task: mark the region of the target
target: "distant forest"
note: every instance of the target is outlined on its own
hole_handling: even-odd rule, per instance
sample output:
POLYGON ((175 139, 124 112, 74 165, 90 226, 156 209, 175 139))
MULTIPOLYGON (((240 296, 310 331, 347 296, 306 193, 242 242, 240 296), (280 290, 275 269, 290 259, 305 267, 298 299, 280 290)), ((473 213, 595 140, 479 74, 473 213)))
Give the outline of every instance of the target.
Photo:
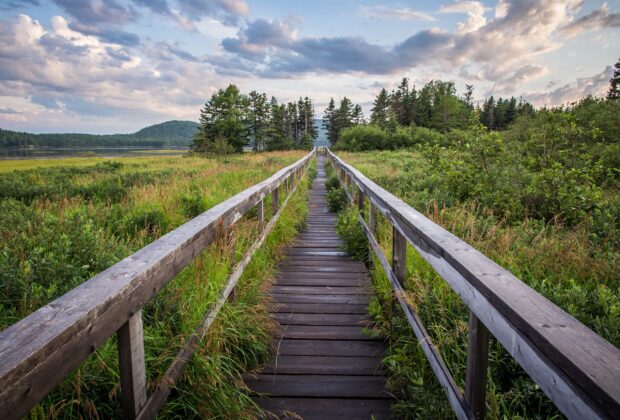
POLYGON ((199 130, 194 137, 191 147, 193 152, 208 155, 241 152, 245 146, 251 146, 254 151, 275 150, 304 149, 309 150, 321 136, 317 123, 313 102, 307 97, 301 98, 296 102, 292 102, 279 104, 275 97, 268 98, 266 94, 252 91, 248 94, 242 94, 236 85, 232 84, 214 93, 201 110, 199 130))
POLYGON ((119 146, 154 147, 187 146, 191 143, 192 138, 199 128, 196 122, 174 120, 150 126, 131 134, 98 135, 74 133, 48 134, 36 134, 0 129, 0 147, 28 147, 32 146, 45 147, 71 147, 96 146, 115 147, 119 146))

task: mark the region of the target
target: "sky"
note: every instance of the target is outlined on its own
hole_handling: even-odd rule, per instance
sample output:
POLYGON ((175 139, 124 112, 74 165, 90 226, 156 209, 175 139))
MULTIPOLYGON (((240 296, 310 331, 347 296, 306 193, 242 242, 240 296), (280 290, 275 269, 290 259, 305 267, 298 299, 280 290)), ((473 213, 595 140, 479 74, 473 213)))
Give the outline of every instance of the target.
POLYGON ((34 132, 69 132, 114 133, 132 132, 148 125, 174 119, 197 120, 201 107, 213 93, 233 82, 245 93, 255 89, 286 102, 308 95, 314 102, 318 118, 331 97, 348 96, 368 113, 380 88, 394 89, 405 76, 418 88, 432 79, 452 80, 461 94, 467 84, 475 85, 474 96, 479 102, 489 95, 522 97, 540 107, 566 104, 587 95, 603 95, 608 87, 613 65, 620 57, 620 0, 598 1, 569 0, 417 1, 277 0, 0 0, 0 128, 34 132))

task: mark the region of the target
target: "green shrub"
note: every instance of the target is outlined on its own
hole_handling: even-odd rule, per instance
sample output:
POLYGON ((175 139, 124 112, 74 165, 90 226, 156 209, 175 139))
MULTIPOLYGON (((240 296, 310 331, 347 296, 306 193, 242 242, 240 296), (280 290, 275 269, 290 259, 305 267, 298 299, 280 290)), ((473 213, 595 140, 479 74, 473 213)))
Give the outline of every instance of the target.
POLYGON ((369 256, 369 245, 366 237, 357 219, 358 211, 353 207, 348 207, 348 208, 340 212, 336 228, 339 235, 342 239, 344 244, 343 248, 356 259, 366 262, 369 256))
POLYGON ((339 212, 347 206, 348 202, 348 198, 344 189, 340 188, 336 188, 331 190, 327 193, 327 197, 328 209, 333 212, 339 212))
POLYGON ((340 182, 338 176, 334 173, 332 173, 327 179, 325 182, 325 186, 328 192, 332 190, 340 188, 340 182))

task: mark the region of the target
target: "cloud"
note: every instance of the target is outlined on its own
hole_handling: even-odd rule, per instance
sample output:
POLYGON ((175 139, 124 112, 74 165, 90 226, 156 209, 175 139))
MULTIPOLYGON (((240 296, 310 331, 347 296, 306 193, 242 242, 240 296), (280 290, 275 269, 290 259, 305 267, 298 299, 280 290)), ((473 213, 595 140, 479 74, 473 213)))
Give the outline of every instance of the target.
MULTIPOLYGON (((94 130, 109 131, 112 127, 117 131, 119 121, 134 128, 148 121, 156 121, 174 118, 195 119, 200 106, 216 86, 222 86, 225 82, 212 72, 203 58, 194 56, 175 43, 142 43, 139 48, 127 47, 90 35, 75 31, 67 20, 59 16, 53 17, 50 26, 45 26, 25 14, 0 22, 0 99, 7 108, 18 110, 23 118, 18 119, 5 112, 0 115, 0 120, 12 124, 21 124, 27 121, 43 124, 47 127, 56 127, 61 131, 76 130, 70 123, 83 127, 89 123, 94 130), (10 105, 21 99, 19 106, 10 105)), ((26 126, 13 125, 17 128, 31 128, 26 126)))
POLYGON ((507 77, 498 77, 494 79, 495 81, 491 89, 487 94, 488 95, 495 94, 493 95, 502 94, 514 94, 515 89, 529 81, 537 78, 547 73, 548 71, 548 67, 528 64, 518 68, 511 73, 509 73, 507 77))
POLYGON ((467 14, 468 19, 465 23, 459 22, 457 25, 457 33, 461 34, 475 31, 486 25, 487 21, 485 15, 485 8, 483 4, 477 1, 456 1, 446 5, 442 5, 437 12, 445 14, 448 13, 462 13, 467 14))
POLYGON ((562 85, 562 86, 548 92, 535 92, 523 93, 523 97, 537 106, 555 106, 573 102, 577 99, 590 95, 595 96, 603 95, 607 90, 609 86, 609 80, 613 74, 613 67, 607 66, 602 72, 590 77, 578 78, 575 82, 562 85))
POLYGON ((135 21, 138 16, 137 12, 132 7, 122 5, 113 0, 96 0, 92 1, 74 0, 54 0, 55 3, 69 14, 78 20, 81 24, 90 25, 105 23, 111 23, 117 25, 135 21))
POLYGON ((114 0, 98 0, 94 1, 70 0, 54 0, 55 3, 69 14, 73 19, 69 24, 70 28, 85 35, 95 36, 106 42, 127 46, 132 46, 140 44, 140 38, 136 35, 125 31, 120 28, 124 25, 136 21, 140 15, 130 6, 126 6, 119 3, 114 0))
POLYGON ((620 27, 620 13, 609 13, 609 8, 607 3, 603 3, 600 8, 589 13, 561 28, 561 32, 566 35, 571 37, 588 30, 610 28, 616 28, 620 27))
MULTIPOLYGON (((464 13, 469 16, 466 22, 458 24, 456 32, 449 32, 435 28, 419 31, 391 47, 371 43, 360 37, 293 37, 289 26, 283 32, 281 22, 264 20, 250 21, 238 32, 237 36, 224 39, 221 45, 224 52, 235 56, 250 68, 250 74, 266 77, 293 77, 307 73, 341 73, 390 74, 422 67, 434 67, 440 69, 469 65, 486 80, 497 82, 497 87, 503 89, 511 83, 518 85, 543 74, 542 67, 535 63, 536 57, 562 46, 556 38, 557 31, 573 17, 581 4, 581 0, 500 0, 497 5, 494 18, 488 21, 485 16, 486 8, 478 1, 458 1, 439 7, 439 13, 464 13)), ((220 71, 216 62, 215 69, 220 71)))
POLYGON ((36 6, 40 5, 40 4, 39 0, 10 0, 6 1, 1 3, 3 4, 0 4, 0 10, 11 10, 19 8, 26 6, 36 6))
POLYGON ((21 113, 11 108, 0 108, 0 114, 19 114, 21 113))
POLYGON ((390 7, 382 5, 376 5, 374 6, 360 6, 359 10, 361 15, 367 17, 375 19, 386 19, 409 20, 435 21, 435 18, 428 14, 410 9, 406 7, 390 7))
POLYGON ((192 21, 196 21, 200 20, 204 17, 212 17, 217 19, 228 25, 236 25, 240 17, 249 16, 249 8, 245 0, 177 0, 177 4, 182 14, 192 21))

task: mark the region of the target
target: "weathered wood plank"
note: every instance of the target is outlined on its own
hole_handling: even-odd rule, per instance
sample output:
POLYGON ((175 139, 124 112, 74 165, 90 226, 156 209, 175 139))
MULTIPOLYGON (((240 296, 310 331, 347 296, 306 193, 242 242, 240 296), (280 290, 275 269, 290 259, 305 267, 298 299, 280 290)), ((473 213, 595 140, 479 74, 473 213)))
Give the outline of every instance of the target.
POLYGON ((320 304, 288 303, 278 303, 272 310, 273 313, 304 313, 327 314, 367 314, 368 310, 366 304, 320 304))
POLYGON ((300 313, 275 313, 271 316, 282 325, 304 325, 327 326, 366 326, 371 322, 367 315, 343 314, 322 314, 300 313))
POLYGON ((488 330, 472 312, 470 312, 469 327, 467 367, 465 391, 465 399, 469 403, 473 417, 480 420, 485 417, 486 405, 486 381, 488 365, 488 355, 489 337, 488 330))
POLYGON ((385 379, 379 376, 318 375, 292 375, 280 374, 276 375, 266 374, 260 374, 253 378, 247 378, 246 383, 254 392, 267 394, 273 396, 299 397, 358 398, 389 398, 390 396, 385 389, 385 379))
POLYGON ((358 304, 368 304, 370 299, 368 295, 312 295, 304 296, 289 294, 271 294, 271 296, 275 302, 290 303, 319 303, 358 304))
POLYGON ((144 353, 144 344, 143 329, 141 311, 139 311, 133 315, 129 319, 117 332, 118 342, 119 368, 121 387, 121 402, 124 418, 129 419, 135 419, 147 400, 146 379, 146 373, 144 353))
POLYGON ((363 295, 369 293, 369 288, 361 287, 335 286, 272 286, 271 290, 273 293, 282 294, 307 295, 363 295))
POLYGON ((385 351, 385 344, 379 340, 375 341, 359 340, 331 340, 285 339, 273 339, 273 346, 276 350, 277 354, 286 355, 303 355, 326 356, 343 356, 378 357, 382 356, 385 351))
POLYGON ((381 359, 377 357, 341 356, 303 356, 277 355, 271 362, 261 369, 261 373, 266 374, 289 374, 322 375, 349 375, 354 376, 361 375, 365 376, 383 374, 380 363, 381 359))
POLYGON ((328 340, 361 340, 376 341, 380 339, 369 336, 363 333, 360 326, 319 326, 297 325, 288 325, 281 328, 281 330, 273 333, 276 338, 301 339, 328 340))
POLYGON ((254 400, 262 407, 275 415, 280 419, 286 419, 297 420, 301 419, 308 420, 340 419, 347 420, 370 419, 381 420, 391 418, 390 413, 390 407, 391 401, 383 399, 340 399, 300 398, 259 398, 254 400))

